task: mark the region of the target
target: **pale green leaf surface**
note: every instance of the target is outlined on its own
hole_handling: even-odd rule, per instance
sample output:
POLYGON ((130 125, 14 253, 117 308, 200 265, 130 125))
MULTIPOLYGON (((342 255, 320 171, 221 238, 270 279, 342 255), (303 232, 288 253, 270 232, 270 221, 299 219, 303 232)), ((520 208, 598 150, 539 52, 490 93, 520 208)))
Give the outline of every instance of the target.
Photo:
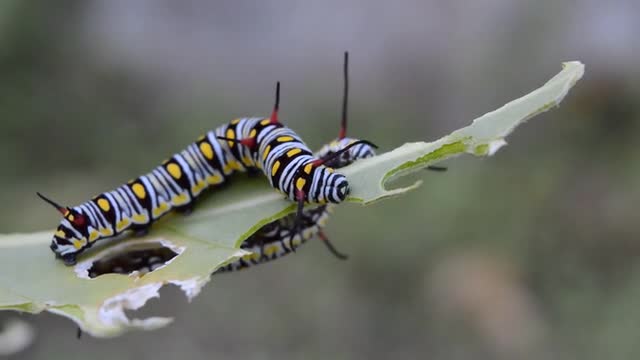
MULTIPOLYGON (((295 207, 267 185, 263 178, 245 179, 235 181, 233 186, 206 196, 191 216, 171 215, 154 225, 152 233, 143 238, 131 237, 102 242, 79 258, 76 267, 65 267, 61 261, 56 260, 48 247, 53 231, 25 234, 0 235, 0 310, 14 310, 36 313, 44 310, 71 318, 87 333, 102 337, 119 335, 130 329, 151 329, 166 325, 171 319, 158 317, 141 320, 126 318, 124 309, 136 309, 144 305, 148 299, 158 296, 158 289, 166 284, 172 283, 181 287, 190 299, 196 295, 214 270, 245 253, 237 247, 245 238, 265 224, 293 211, 295 207), (122 251, 124 247, 144 245, 148 243, 163 243, 180 253, 163 267, 144 276, 108 274, 90 280, 85 273, 93 259, 122 251)), ((506 143, 504 139, 514 128, 526 120, 557 105, 583 74, 584 66, 577 61, 563 64, 563 70, 537 90, 477 119, 470 125, 431 143, 419 142, 406 144, 386 153, 359 162, 340 171, 348 176, 352 191, 349 200, 365 204, 403 193, 417 186, 388 190, 385 185, 389 181, 448 158, 465 153, 481 156, 491 155, 506 143)))
POLYGON ((528 94, 474 120, 472 124, 456 131, 436 141, 428 143, 424 142, 407 143, 391 151, 378 156, 360 161, 349 167, 341 170, 348 178, 352 185, 351 200, 367 204, 409 190, 414 187, 387 190, 385 184, 391 180, 426 167, 431 164, 465 153, 481 156, 492 155, 505 144, 504 138, 518 126, 530 118, 559 104, 571 88, 584 74, 584 65, 578 62, 568 62, 563 64, 563 70, 541 87, 528 94))

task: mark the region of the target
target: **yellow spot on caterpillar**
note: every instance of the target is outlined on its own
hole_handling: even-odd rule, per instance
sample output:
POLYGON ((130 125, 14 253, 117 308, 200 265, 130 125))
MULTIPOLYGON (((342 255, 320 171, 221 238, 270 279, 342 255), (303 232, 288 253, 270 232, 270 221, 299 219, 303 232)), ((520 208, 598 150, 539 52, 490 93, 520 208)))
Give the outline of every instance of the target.
POLYGON ((271 150, 271 146, 269 145, 268 144, 263 153, 263 161, 265 161, 269 154, 271 150))
POLYGON ((104 198, 100 198, 97 202, 98 206, 105 212, 108 212, 110 209, 110 205, 109 201, 104 198))
POLYGON ((64 214, 62 215, 66 217, 70 212, 68 209, 66 209, 64 214))
POLYGON ((167 165, 166 168, 169 173, 174 179, 178 179, 182 176, 182 172, 180 166, 175 163, 171 163, 167 165))
POLYGON ((213 175, 207 177, 207 182, 210 184, 214 185, 219 184, 223 182, 223 178, 219 175, 213 175))
POLYGON ((66 238, 66 234, 62 230, 58 230, 54 235, 60 238, 66 238))
POLYGON ((75 219, 75 217, 71 214, 69 214, 67 218, 69 221, 73 222, 75 219))
POLYGON ((299 237, 295 237, 291 242, 294 247, 299 247, 297 246, 301 245, 301 238, 299 237))
MULTIPOLYGON (((226 137, 230 139, 235 139, 235 132, 231 129, 227 129, 226 133, 226 137)), ((236 143, 233 141, 227 141, 229 147, 234 147, 232 146, 236 143)))
POLYGON ((289 136, 280 136, 282 137, 278 137, 277 140, 279 142, 285 142, 292 141, 293 139, 293 137, 289 136))
POLYGON ((313 237, 314 233, 316 227, 312 227, 314 228, 308 228, 303 231, 303 237, 306 239, 310 239, 313 237))
POLYGON ((189 202, 189 199, 186 193, 182 193, 182 194, 177 195, 172 198, 172 202, 175 206, 179 206, 185 204, 189 202))
POLYGON ((154 218, 157 218, 169 210, 169 206, 167 203, 163 202, 164 203, 160 203, 153 211, 152 210, 154 218))
POLYGON ((296 187, 298 190, 302 190, 305 184, 306 184, 306 180, 303 178, 299 178, 296 182, 296 187))
POLYGON ((233 160, 230 160, 228 163, 228 164, 231 169, 238 170, 242 169, 242 165, 237 161, 233 160))
POLYGON ((148 223, 148 216, 145 214, 134 214, 132 217, 133 222, 136 223, 140 224, 144 224, 148 223))
POLYGON ((236 118, 237 119, 233 119, 231 122, 232 125, 237 125, 241 120, 240 118, 236 118))
POLYGON ((108 237, 113 235, 113 233, 112 229, 108 228, 103 228, 99 230, 101 231, 100 232, 103 236, 108 237))
POLYGON ((273 245, 266 248, 264 253, 268 256, 271 256, 278 252, 278 247, 275 245, 273 245))
POLYGON ((200 180, 192 187, 192 193, 197 194, 198 194, 206 187, 206 183, 204 181, 200 180))
POLYGON ((144 186, 139 183, 136 183, 132 185, 132 189, 136 196, 140 199, 144 199, 146 196, 146 192, 144 186))
POLYGON ((241 170, 242 168, 242 164, 241 166, 240 162, 233 160, 229 160, 228 163, 223 166, 223 171, 225 174, 229 174, 233 171, 231 170, 241 170))
POLYGON ((289 151, 285 154, 289 157, 291 157, 301 152, 302 150, 298 148, 295 148, 289 151))
POLYGON ((256 129, 252 129, 249 135, 250 138, 252 138, 256 136, 257 135, 257 131, 256 129))
POLYGON ((127 228, 130 224, 131 223, 129 219, 127 218, 125 218, 121 220, 116 224, 116 230, 119 232, 127 228))
POLYGON ((267 126, 266 125, 270 124, 271 120, 268 118, 265 119, 261 121, 260 120, 260 124, 263 126, 267 126))
POLYGON ((207 142, 202 142, 199 147, 201 149, 200 150, 207 160, 212 160, 214 156, 214 153, 211 144, 210 144, 207 142))
POLYGON ((247 166, 251 166, 255 163, 253 163, 253 159, 249 156, 244 156, 242 159, 243 164, 245 164, 247 166))
POLYGON ((276 176, 275 175, 277 172, 280 166, 280 162, 278 161, 276 161, 273 166, 271 172, 272 176, 276 176))
POLYGON ((90 232, 89 241, 89 242, 93 242, 97 240, 100 236, 100 233, 94 230, 90 232))
POLYGON ((72 242, 75 249, 80 249, 82 246, 83 245, 81 241, 74 239, 73 238, 72 242))
POLYGON ((326 168, 327 172, 332 173, 334 173, 334 169, 329 167, 326 168))
POLYGON ((310 163, 305 166, 304 171, 306 174, 310 174, 312 169, 313 169, 313 165, 314 164, 310 163))

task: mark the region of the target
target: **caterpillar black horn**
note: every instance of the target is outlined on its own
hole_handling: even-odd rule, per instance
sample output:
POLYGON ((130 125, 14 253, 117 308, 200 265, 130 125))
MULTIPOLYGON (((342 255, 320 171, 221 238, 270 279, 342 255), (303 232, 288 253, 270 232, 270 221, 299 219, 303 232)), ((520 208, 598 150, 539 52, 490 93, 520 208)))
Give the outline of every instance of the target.
POLYGON ((43 200, 51 205, 63 215, 65 215, 66 214, 68 210, 67 208, 60 205, 48 198, 41 194, 42 193, 37 192, 37 195, 43 200))

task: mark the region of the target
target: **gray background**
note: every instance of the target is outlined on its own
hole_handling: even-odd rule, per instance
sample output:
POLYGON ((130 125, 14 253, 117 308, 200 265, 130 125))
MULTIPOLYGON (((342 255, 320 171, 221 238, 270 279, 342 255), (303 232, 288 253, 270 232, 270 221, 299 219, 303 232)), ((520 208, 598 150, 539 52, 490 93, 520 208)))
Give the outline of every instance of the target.
MULTIPOLYGON (((372 140, 386 151, 408 141, 435 139, 470 122, 474 118, 534 89, 560 70, 561 61, 583 60, 587 75, 560 107, 529 122, 508 139, 511 144, 491 159, 462 158, 449 162, 450 170, 444 174, 424 173, 425 185, 410 195, 365 208, 352 205, 340 206, 327 230, 337 247, 352 256, 348 262, 337 261, 317 242, 309 243, 294 256, 238 274, 216 277, 190 305, 176 288, 166 288, 142 313, 176 316, 175 324, 158 331, 130 333, 114 340, 76 339, 72 322, 52 315, 24 316, 38 331, 37 341, 15 359, 144 359, 387 358, 474 359, 631 358, 639 356, 640 274, 637 230, 640 170, 638 145, 640 21, 637 1, 518 1, 496 0, 456 1, 325 1, 321 2, 91 1, 44 2, 9 0, 0 3, 0 204, 0 229, 3 233, 53 228, 59 217, 33 194, 38 190, 73 205, 144 172, 203 133, 238 116, 269 114, 275 80, 283 81, 281 119, 316 149, 337 134, 341 91, 342 51, 351 51, 351 135, 372 140)), ((2 312, 0 319, 16 315, 2 312)))

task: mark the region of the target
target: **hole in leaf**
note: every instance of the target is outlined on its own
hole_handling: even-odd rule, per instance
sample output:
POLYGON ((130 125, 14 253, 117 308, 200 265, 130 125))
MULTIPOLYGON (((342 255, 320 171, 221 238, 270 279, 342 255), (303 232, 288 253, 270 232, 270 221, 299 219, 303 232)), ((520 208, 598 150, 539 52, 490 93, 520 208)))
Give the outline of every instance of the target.
POLYGON ((89 278, 95 278, 102 275, 111 273, 127 275, 135 273, 140 277, 165 265, 172 259, 180 253, 173 249, 158 242, 151 243, 137 243, 117 250, 120 251, 112 251, 93 261, 87 271, 89 278))

